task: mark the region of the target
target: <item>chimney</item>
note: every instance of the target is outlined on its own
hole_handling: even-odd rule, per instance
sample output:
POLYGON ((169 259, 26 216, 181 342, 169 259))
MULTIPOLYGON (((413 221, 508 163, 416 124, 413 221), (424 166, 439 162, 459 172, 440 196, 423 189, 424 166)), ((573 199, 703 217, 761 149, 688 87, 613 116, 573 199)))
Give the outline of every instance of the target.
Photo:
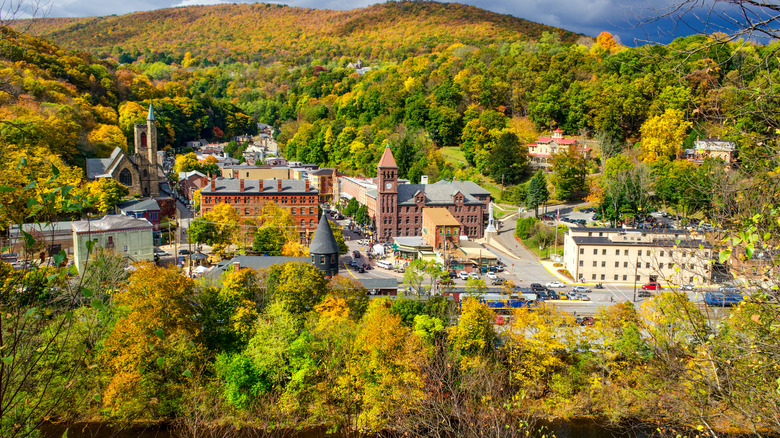
POLYGON ((237 261, 232 263, 233 267, 234 265, 235 271, 239 271, 240 269, 240 262, 237 261))
POLYGON ((430 178, 426 175, 423 175, 422 174, 420 183, 424 185, 427 185, 428 183, 428 178, 430 178))
POLYGON ((305 180, 305 191, 307 191, 308 192, 310 188, 310 182, 307 178, 307 180, 305 180))
POLYGON ((265 180, 260 179, 258 182, 259 187, 259 191, 262 192, 264 189, 264 185, 263 187, 264 181, 265 180))
POLYGON ((240 192, 243 192, 245 189, 245 183, 244 179, 240 179, 240 192))
POLYGON ((211 179, 210 187, 211 191, 215 191, 216 190, 215 183, 215 179, 211 179))
POLYGON ((282 191, 282 180, 280 179, 278 180, 277 181, 277 185, 278 191, 282 191))

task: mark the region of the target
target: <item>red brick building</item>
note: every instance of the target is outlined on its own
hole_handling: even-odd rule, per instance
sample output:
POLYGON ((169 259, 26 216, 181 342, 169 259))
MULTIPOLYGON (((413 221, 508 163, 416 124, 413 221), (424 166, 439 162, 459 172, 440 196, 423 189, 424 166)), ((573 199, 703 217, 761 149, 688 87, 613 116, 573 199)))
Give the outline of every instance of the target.
POLYGON ((263 206, 269 202, 273 202, 288 210, 299 226, 302 237, 308 232, 314 232, 318 224, 318 191, 306 180, 279 179, 273 180, 250 180, 215 178, 201 190, 201 212, 206 213, 220 203, 230 204, 235 209, 241 219, 252 219, 259 215, 263 206))
POLYGON ((459 246, 459 238, 462 228, 461 224, 454 218, 446 208, 426 208, 423 210, 422 223, 422 237, 427 242, 436 250, 441 251, 449 251, 453 250, 459 246))
POLYGON ((377 241, 389 241, 392 237, 421 236, 423 208, 437 207, 446 209, 461 225, 463 234, 471 238, 479 238, 483 237, 487 208, 491 200, 489 192, 471 181, 440 181, 433 184, 398 184, 398 168, 389 146, 385 150, 378 164, 377 181, 376 216, 377 241))

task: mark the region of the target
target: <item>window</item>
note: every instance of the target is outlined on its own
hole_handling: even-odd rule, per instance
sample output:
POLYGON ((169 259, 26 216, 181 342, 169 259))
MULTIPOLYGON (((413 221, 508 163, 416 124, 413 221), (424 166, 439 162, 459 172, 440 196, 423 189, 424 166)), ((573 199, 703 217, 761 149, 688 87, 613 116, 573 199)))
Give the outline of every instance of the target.
POLYGON ((588 237, 592 237, 592 232, 588 232, 588 237))
POLYGON ((646 250, 646 256, 650 256, 651 254, 650 255, 650 250, 646 250))
POLYGON ((660 263, 659 265, 659 269, 663 269, 664 267, 664 263, 660 263))
POLYGON ((619 262, 615 262, 615 268, 619 268, 619 262))
POLYGON ((618 281, 619 277, 618 275, 614 275, 614 281, 618 281))
POLYGON ((593 255, 598 255, 598 250, 596 249, 593 250, 593 255))
POLYGON ((579 262, 579 266, 581 267, 585 266, 583 264, 583 260, 580 260, 579 262))
POLYGON ((620 250, 618 249, 616 249, 616 251, 615 255, 618 256, 620 255, 620 250))
POLYGON ((305 222, 306 221, 302 220, 300 222, 300 227, 303 228, 305 226, 305 222))
POLYGON ((110 246, 113 246, 114 244, 113 236, 108 236, 108 240, 107 244, 110 246))
POLYGON ((336 257, 335 255, 331 255, 331 264, 335 264, 336 262, 336 257))
POLYGON ((623 275, 622 279, 623 281, 627 281, 627 275, 623 275))
POLYGON ((628 262, 624 262, 623 267, 626 268, 628 267, 628 262))
POLYGON ((635 281, 636 280, 638 282, 642 281, 641 280, 641 275, 636 275, 635 281))
POLYGON ((320 263, 321 265, 325 264, 325 257, 324 255, 320 255, 320 263))
POLYGON ((664 251, 660 251, 660 256, 663 257, 664 255, 664 251))
POLYGON ((601 263, 601 267, 603 268, 606 267, 606 261, 602 261, 601 263))
POLYGON ((313 227, 314 226, 314 222, 312 218, 309 222, 309 227, 313 227))
POLYGON ((124 185, 126 186, 130 186, 133 184, 132 181, 132 175, 130 171, 126 168, 120 172, 119 177, 119 182, 124 185))
POLYGON ((649 268, 648 269, 650 268, 650 264, 651 263, 647 262, 645 268, 649 268))
POLYGON ((605 274, 601 274, 600 278, 601 280, 605 280, 605 274))
POLYGON ((599 237, 603 237, 603 232, 599 232, 599 237))
POLYGON ((296 214, 296 209, 297 208, 293 207, 291 209, 291 214, 294 215, 296 214))
POLYGON ((624 255, 627 256, 629 255, 629 251, 627 250, 628 249, 624 250, 624 255))
POLYGON ((592 280, 595 280, 596 278, 596 274, 592 274, 592 280))
POLYGON ((309 214, 313 214, 315 213, 314 211, 314 207, 309 207, 309 214))
POLYGON ((602 255, 606 255, 607 251, 606 249, 602 249, 602 255))
POLYGON ((592 263, 594 264, 591 266, 596 267, 597 267, 597 261, 593 261, 592 263))
POLYGON ((584 253, 584 248, 580 248, 580 252, 579 252, 582 256, 584 253))

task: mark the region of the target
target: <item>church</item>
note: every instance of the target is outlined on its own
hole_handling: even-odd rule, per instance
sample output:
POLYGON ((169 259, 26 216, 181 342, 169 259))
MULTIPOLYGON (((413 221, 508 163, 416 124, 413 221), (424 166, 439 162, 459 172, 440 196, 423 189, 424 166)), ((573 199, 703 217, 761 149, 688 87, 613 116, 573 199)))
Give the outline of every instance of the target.
POLYGON ((111 178, 128 187, 131 196, 152 197, 159 197, 159 187, 160 179, 157 158, 157 131, 156 120, 153 108, 150 103, 146 124, 135 124, 134 129, 135 154, 131 156, 126 155, 120 147, 115 148, 110 157, 101 159, 87 159, 86 166, 86 175, 89 180, 94 180, 102 178, 111 178))

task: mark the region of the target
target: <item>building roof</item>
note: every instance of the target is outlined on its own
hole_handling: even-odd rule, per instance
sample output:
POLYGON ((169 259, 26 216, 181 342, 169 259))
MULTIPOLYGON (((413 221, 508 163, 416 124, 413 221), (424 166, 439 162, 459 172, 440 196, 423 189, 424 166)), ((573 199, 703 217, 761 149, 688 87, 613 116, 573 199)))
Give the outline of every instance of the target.
POLYGON ((159 211, 160 209, 159 204, 153 199, 146 199, 144 200, 132 200, 121 203, 117 205, 118 209, 123 212, 140 211, 159 211))
POLYGON ((365 289, 370 290, 375 290, 398 289, 398 282, 396 278, 387 277, 385 278, 362 278, 360 277, 354 280, 361 283, 365 289))
POLYGON ((196 170, 192 170, 194 171, 186 172, 179 172, 179 181, 181 181, 189 178, 195 175, 205 179, 206 175, 196 170))
MULTIPOLYGON (((202 190, 202 194, 233 194, 260 193, 259 184, 259 180, 244 180, 244 191, 240 191, 240 185, 242 180, 233 178, 229 179, 223 178, 217 178, 215 181, 215 190, 212 190, 210 184, 206 184, 202 190)), ((263 180, 263 186, 262 193, 268 194, 279 193, 283 193, 318 194, 318 190, 314 186, 310 186, 308 192, 306 189, 306 181, 302 180, 288 179, 269 179, 263 180), (282 191, 278 190, 278 181, 282 181, 282 191)))
POLYGON ((114 231, 138 229, 153 229, 154 227, 148 220, 136 218, 130 216, 120 215, 107 215, 98 220, 91 220, 76 221, 72 223, 73 231, 79 234, 89 232, 114 231))
POLYGON ((320 220, 309 248, 309 252, 312 254, 322 255, 333 254, 339 254, 339 248, 331 228, 327 219, 323 217, 320 220))
POLYGON ((601 237, 572 236, 572 240, 578 245, 618 246, 634 246, 667 247, 694 248, 711 248, 712 244, 705 240, 695 239, 676 240, 672 239, 655 239, 651 241, 611 241, 607 236, 601 237))
POLYGON ((261 269, 265 269, 275 265, 294 262, 310 263, 310 257, 304 257, 269 256, 250 256, 241 255, 231 258, 233 259, 220 261, 211 272, 210 275, 217 277, 221 276, 223 272, 237 263, 241 268, 249 268, 257 270, 261 269))
POLYGON ((460 224, 449 211, 445 208, 423 208, 423 216, 427 216, 433 221, 436 226, 460 226, 460 224))
POLYGON ((387 144, 382 156, 379 161, 378 167, 383 168, 396 168, 398 167, 394 158, 391 150, 389 144, 387 144))
POLYGON ((86 173, 88 179, 95 179, 102 176, 108 176, 107 173, 111 166, 123 153, 122 149, 116 146, 109 158, 90 158, 86 160, 86 173))
POLYGON ((392 237, 395 244, 407 247, 418 247, 432 248, 431 244, 426 241, 420 236, 400 236, 396 237, 392 237))
POLYGON ((332 175, 334 170, 335 169, 329 168, 321 168, 308 173, 311 175, 316 175, 314 176, 323 175, 332 175))
POLYGON ((484 202, 476 198, 475 195, 489 195, 489 192, 470 181, 440 181, 434 184, 408 184, 398 185, 398 205, 416 205, 415 196, 418 192, 424 193, 426 200, 426 205, 449 205, 453 204, 453 196, 460 191, 464 196, 464 205, 484 205, 484 202))
POLYGON ((151 103, 150 103, 147 117, 147 121, 155 121, 156 119, 153 109, 153 107, 151 103))

